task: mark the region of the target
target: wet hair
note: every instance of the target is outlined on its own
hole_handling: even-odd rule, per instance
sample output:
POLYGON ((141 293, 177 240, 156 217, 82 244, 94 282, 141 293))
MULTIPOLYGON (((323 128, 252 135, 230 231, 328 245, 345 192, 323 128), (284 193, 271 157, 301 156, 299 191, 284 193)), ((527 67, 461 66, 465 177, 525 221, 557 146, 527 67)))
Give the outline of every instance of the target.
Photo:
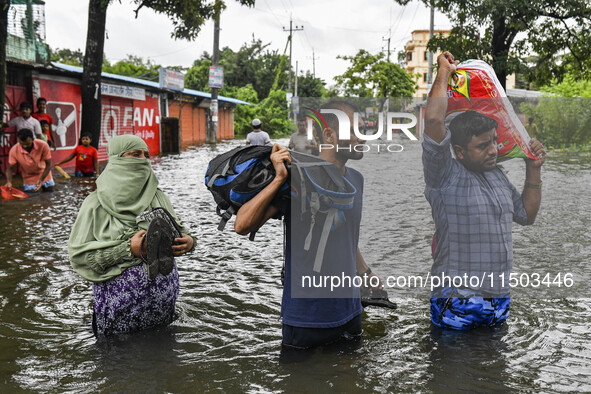
POLYGON ((39 97, 36 102, 38 107, 40 102, 45 102, 46 104, 47 100, 45 98, 41 97, 39 97))
POLYGON ((80 138, 87 137, 91 139, 92 141, 92 134, 89 132, 83 132, 80 137, 80 138))
POLYGON ((474 136, 478 136, 493 129, 496 129, 498 125, 497 121, 475 111, 467 111, 455 117, 451 122, 449 126, 451 133, 451 145, 458 145, 467 148, 467 146, 474 136))
POLYGON ((34 139, 33 131, 30 129, 24 128, 19 130, 18 129, 17 136, 19 140, 25 141, 29 138, 34 139))
POLYGON ((19 107, 21 110, 25 108, 29 108, 29 109, 33 110, 33 107, 31 103, 27 101, 24 101, 20 103, 20 107, 19 107))

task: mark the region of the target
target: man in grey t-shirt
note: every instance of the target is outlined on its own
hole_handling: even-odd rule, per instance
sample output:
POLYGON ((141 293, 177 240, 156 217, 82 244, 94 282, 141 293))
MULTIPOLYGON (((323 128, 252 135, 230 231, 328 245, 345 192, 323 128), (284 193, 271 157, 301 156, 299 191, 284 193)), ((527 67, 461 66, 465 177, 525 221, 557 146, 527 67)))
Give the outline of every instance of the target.
POLYGON ((298 131, 291 136, 288 146, 288 148, 299 152, 308 154, 312 154, 313 149, 317 149, 317 145, 314 138, 308 139, 306 127, 306 120, 305 116, 298 117, 298 131))
POLYGON ((248 134, 246 140, 246 145, 263 145, 270 144, 270 140, 269 136, 266 132, 261 130, 261 122, 259 119, 255 119, 252 121, 253 131, 248 134))
POLYGON ((27 101, 23 101, 20 105, 20 110, 21 116, 12 119, 6 124, 3 125, 6 127, 16 127, 17 131, 23 129, 29 129, 33 131, 34 137, 32 138, 42 138, 42 131, 41 126, 38 120, 31 116, 32 115, 33 107, 31 103, 27 101))

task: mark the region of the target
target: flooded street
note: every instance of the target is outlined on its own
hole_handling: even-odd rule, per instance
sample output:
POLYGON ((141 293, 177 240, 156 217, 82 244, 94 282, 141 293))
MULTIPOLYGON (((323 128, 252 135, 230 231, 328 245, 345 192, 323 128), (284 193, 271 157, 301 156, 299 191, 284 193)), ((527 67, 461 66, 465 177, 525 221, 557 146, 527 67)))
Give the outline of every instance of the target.
MULTIPOLYGON (((550 156, 542 169, 543 201, 535 226, 514 226, 514 273, 573 273, 575 286, 558 293, 529 289, 515 289, 508 323, 500 329, 457 332, 431 329, 428 293, 399 288, 387 288, 398 309, 394 311, 369 307, 363 313, 364 336, 359 343, 329 346, 318 350, 293 354, 282 353, 280 312, 282 288, 280 278, 283 239, 281 221, 273 221, 258 232, 254 242, 231 231, 232 222, 220 233, 213 198, 202 183, 208 160, 243 141, 235 141, 212 148, 200 147, 178 155, 153 159, 153 167, 165 193, 198 242, 195 252, 177 260, 181 284, 177 305, 178 318, 169 327, 98 342, 91 331, 92 287, 69 267, 67 240, 82 201, 94 188, 94 181, 75 179, 65 180, 56 174, 56 191, 21 201, 0 201, 0 391, 71 392, 198 392, 218 390, 227 392, 328 391, 510 391, 591 391, 591 157, 550 156)), ((403 153, 369 153, 364 160, 350 164, 366 176, 360 247, 367 262, 380 277, 427 273, 431 265, 431 239, 434 230, 430 207, 423 195, 424 186, 420 144, 405 140, 403 153)), ((511 181, 521 190, 525 175, 523 160, 502 163, 511 181)))

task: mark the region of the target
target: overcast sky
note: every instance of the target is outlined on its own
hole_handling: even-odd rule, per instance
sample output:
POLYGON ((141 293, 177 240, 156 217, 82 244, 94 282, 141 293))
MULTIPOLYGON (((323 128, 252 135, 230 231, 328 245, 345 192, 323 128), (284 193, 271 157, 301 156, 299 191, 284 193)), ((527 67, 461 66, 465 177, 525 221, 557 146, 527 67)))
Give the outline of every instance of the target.
MULTIPOLYGON (((289 28, 290 14, 293 18, 293 26, 303 26, 304 30, 294 33, 293 48, 293 67, 299 61, 299 70, 313 70, 313 49, 316 57, 316 75, 330 84, 334 84, 333 77, 342 73, 349 63, 335 58, 339 55, 354 55, 360 48, 375 53, 387 48, 386 39, 390 36, 391 59, 396 59, 396 54, 410 38, 412 30, 429 29, 429 10, 417 1, 401 6, 390 0, 363 1, 359 0, 258 0, 253 8, 244 7, 231 0, 226 0, 228 6, 221 16, 220 48, 227 46, 237 51, 245 42, 250 42, 253 35, 274 49, 284 50, 288 35, 282 28, 289 28)), ((208 21, 195 41, 173 40, 170 36, 172 25, 164 15, 159 15, 148 9, 142 9, 136 20, 130 0, 113 1, 107 12, 107 37, 105 44, 105 53, 108 60, 114 62, 132 54, 165 66, 179 65, 187 67, 205 51, 212 52, 213 42, 213 21, 208 21)), ((84 49, 87 29, 88 0, 46 0, 46 41, 53 48, 84 49)), ((435 29, 450 28, 448 20, 441 14, 435 13, 435 29)))

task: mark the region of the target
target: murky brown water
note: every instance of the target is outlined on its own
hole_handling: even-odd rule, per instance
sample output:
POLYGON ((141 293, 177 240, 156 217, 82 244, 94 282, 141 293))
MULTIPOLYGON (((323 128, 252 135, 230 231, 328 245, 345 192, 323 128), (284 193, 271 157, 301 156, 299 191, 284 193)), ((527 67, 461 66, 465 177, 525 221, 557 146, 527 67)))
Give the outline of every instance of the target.
MULTIPOLYGON (((90 181, 59 179, 57 191, 22 201, 0 201, 0 391, 5 392, 25 391, 46 392, 149 391, 153 392, 250 391, 494 391, 591 391, 591 301, 587 284, 591 279, 591 196, 591 159, 587 157, 550 157, 543 169, 544 191, 542 207, 535 226, 514 229, 515 272, 574 272, 580 288, 554 300, 533 293, 513 297, 509 321, 502 329, 465 332, 444 332, 432 329, 428 317, 428 300, 401 289, 390 289, 391 298, 400 305, 397 311, 369 308, 364 313, 364 337, 359 343, 325 348, 292 356, 281 354, 279 313, 281 300, 282 230, 279 222, 266 225, 252 242, 229 231, 218 232, 213 200, 201 181, 207 164, 213 156, 238 144, 218 144, 217 151, 206 147, 154 160, 154 167, 164 191, 200 242, 195 253, 178 261, 182 288, 177 306, 179 317, 170 327, 106 341, 97 341, 91 332, 92 286, 76 275, 69 266, 66 243, 79 206, 94 186, 90 181)), ((419 145, 406 142, 404 153, 372 155, 352 165, 365 174, 364 214, 360 244, 366 259, 381 277, 411 273, 425 274, 430 266, 430 244, 433 228, 428 204, 424 198, 419 145)), ((519 187, 523 182, 523 162, 515 160, 505 163, 511 180, 519 187)))

